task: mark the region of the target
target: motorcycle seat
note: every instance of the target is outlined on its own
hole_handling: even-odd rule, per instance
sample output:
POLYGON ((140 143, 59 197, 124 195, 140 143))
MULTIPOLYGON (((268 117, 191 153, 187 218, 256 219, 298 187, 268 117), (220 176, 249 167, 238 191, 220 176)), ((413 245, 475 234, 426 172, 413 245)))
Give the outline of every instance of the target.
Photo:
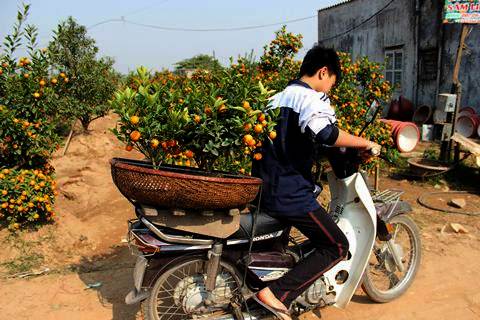
MULTIPOLYGON (((260 211, 257 215, 257 219, 254 234, 256 236, 263 235, 275 232, 280 231, 286 228, 280 221, 264 212, 260 211)), ((240 218, 240 226, 238 230, 228 238, 230 239, 248 239, 251 234, 254 214, 253 212, 246 214, 242 214, 240 218)))

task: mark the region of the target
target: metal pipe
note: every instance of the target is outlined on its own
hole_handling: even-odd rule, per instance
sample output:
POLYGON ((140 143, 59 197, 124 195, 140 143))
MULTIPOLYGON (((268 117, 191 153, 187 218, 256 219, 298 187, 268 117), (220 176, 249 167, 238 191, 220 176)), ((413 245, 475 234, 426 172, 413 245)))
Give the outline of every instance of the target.
POLYGON ((216 280, 218 273, 220 265, 220 259, 222 254, 223 248, 223 243, 215 243, 212 249, 208 251, 208 256, 209 260, 207 266, 205 285, 208 292, 212 292, 215 288, 216 280))
POLYGON ((391 253, 395 263, 398 268, 400 272, 404 272, 405 268, 405 267, 402 262, 402 258, 399 253, 393 239, 387 241, 387 245, 391 253))
MULTIPOLYGON (((269 315, 271 316, 267 316, 263 313, 259 312, 252 312, 249 314, 245 312, 244 311, 243 316, 245 320, 273 320, 277 319, 276 317, 269 315)), ((219 317, 212 318, 212 320, 238 320, 233 315, 229 314, 230 315, 223 315, 219 317)))
POLYGON ((213 244, 214 240, 200 239, 192 239, 182 236, 180 236, 168 235, 162 232, 153 224, 145 218, 141 216, 141 222, 156 235, 163 240, 167 242, 174 243, 184 244, 197 245, 209 245, 213 244))
POLYGON ((375 177, 374 188, 377 192, 379 189, 379 183, 380 169, 380 165, 377 163, 375 167, 375 177))

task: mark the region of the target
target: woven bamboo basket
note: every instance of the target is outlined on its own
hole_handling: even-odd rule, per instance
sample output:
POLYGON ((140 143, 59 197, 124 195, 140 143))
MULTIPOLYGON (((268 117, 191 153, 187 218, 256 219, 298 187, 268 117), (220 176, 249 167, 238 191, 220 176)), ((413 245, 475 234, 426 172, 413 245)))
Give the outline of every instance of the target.
POLYGON ((113 181, 123 195, 132 202, 165 208, 208 210, 242 208, 254 200, 262 183, 262 179, 246 176, 241 176, 218 172, 208 173, 199 169, 174 166, 163 166, 155 170, 149 162, 118 158, 114 158, 110 161, 113 181))

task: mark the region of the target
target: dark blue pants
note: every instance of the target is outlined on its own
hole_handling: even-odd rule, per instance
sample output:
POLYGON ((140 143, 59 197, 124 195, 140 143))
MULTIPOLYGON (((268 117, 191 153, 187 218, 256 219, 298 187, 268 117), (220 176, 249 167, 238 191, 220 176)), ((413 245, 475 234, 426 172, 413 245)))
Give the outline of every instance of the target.
POLYGON ((292 301, 310 286, 313 282, 347 256, 349 247, 348 240, 329 214, 322 208, 300 215, 272 215, 286 225, 294 226, 307 237, 315 248, 315 251, 305 259, 300 261, 296 266, 281 278, 269 285, 270 289, 279 300, 289 307, 292 301))

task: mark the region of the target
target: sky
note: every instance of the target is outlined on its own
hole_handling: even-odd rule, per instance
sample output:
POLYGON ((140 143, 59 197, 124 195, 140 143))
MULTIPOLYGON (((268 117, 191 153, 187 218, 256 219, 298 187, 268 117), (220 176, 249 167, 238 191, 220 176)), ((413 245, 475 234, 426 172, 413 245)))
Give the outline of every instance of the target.
MULTIPOLYGON (((294 2, 290 0, 254 0, 235 1, 203 0, 199 1, 187 0, 95 0, 69 1, 61 0, 30 0, 31 7, 28 22, 37 26, 39 30, 39 47, 46 47, 58 23, 72 15, 79 23, 88 27, 88 35, 96 40, 101 56, 111 56, 116 60, 115 69, 124 73, 133 70, 142 65, 154 70, 165 68, 173 70, 175 62, 200 54, 214 55, 224 65, 228 64, 229 58, 244 55, 253 49, 256 58, 262 54, 264 45, 273 39, 275 31, 279 29, 280 25, 250 30, 213 32, 169 31, 150 28, 119 21, 101 23, 111 19, 125 20, 137 23, 166 27, 196 29, 219 29, 263 25, 307 17, 316 16, 306 20, 287 24, 287 30, 304 35, 304 48, 297 54, 300 59, 318 38, 316 12, 320 9, 342 1, 338 0, 298 0, 294 2)), ((2 39, 11 32, 18 7, 22 4, 22 0, 0 0, 0 38, 2 39)))

